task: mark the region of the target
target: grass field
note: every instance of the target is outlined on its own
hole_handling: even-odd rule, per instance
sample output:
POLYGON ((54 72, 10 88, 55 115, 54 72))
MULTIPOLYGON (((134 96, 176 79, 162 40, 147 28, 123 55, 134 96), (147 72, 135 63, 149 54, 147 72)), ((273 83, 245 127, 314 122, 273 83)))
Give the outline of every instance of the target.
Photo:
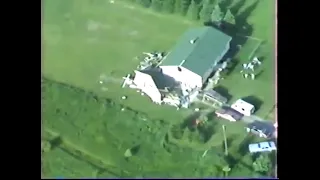
MULTIPOLYGON (((258 70, 257 80, 253 81, 245 79, 241 76, 240 72, 242 63, 247 63, 249 57, 259 42, 258 40, 248 39, 247 43, 243 46, 241 50, 236 56, 239 61, 238 66, 234 70, 234 72, 223 81, 220 85, 226 87, 231 95, 233 100, 250 96, 253 97, 253 102, 258 108, 257 114, 261 116, 266 116, 274 106, 275 102, 275 32, 275 4, 274 0, 268 1, 259 1, 259 3, 251 13, 247 20, 248 23, 252 25, 253 31, 251 36, 262 40, 263 42, 255 54, 259 57, 263 57, 262 61, 263 65, 258 70)), ((254 3, 254 0, 246 0, 246 6, 240 9, 239 14, 249 5, 254 3)))
MULTIPOLYGON (((230 155, 236 161, 232 163, 219 156, 224 150, 220 147, 216 147, 208 152, 205 158, 200 158, 204 151, 181 147, 168 142, 163 149, 163 142, 170 126, 174 124, 179 124, 190 113, 186 110, 176 111, 174 108, 152 104, 148 98, 137 95, 133 90, 120 88, 120 83, 109 83, 103 86, 108 91, 101 91, 102 86, 98 83, 100 74, 104 74, 111 77, 120 78, 133 70, 140 63, 133 58, 145 51, 162 50, 166 51, 173 45, 178 37, 188 28, 200 25, 175 15, 163 15, 120 1, 111 4, 107 1, 97 0, 67 0, 45 0, 44 7, 43 38, 44 42, 44 75, 50 79, 72 85, 70 87, 49 81, 45 82, 44 128, 61 136, 70 146, 86 155, 87 159, 100 159, 105 169, 100 173, 87 162, 88 166, 81 172, 84 160, 75 160, 72 156, 65 162, 53 159, 57 156, 68 158, 67 154, 58 148, 48 152, 45 164, 49 164, 45 176, 90 176, 109 177, 113 176, 124 177, 189 177, 222 176, 221 164, 227 163, 234 166, 229 176, 251 176, 256 175, 249 166, 252 162, 252 157, 241 150, 247 144, 244 131, 241 126, 226 122, 218 122, 218 127, 223 123, 227 125, 229 139, 233 139, 230 148, 230 155), (141 146, 139 152, 127 161, 123 156, 126 149, 137 145, 141 146), (121 113, 121 104, 132 109, 121 113), (120 97, 127 94, 128 100, 122 101, 120 97), (63 171, 64 164, 73 169, 63 171), (108 170, 112 171, 116 175, 111 175, 108 170), (148 122, 143 121, 146 117, 148 122)), ((240 71, 239 66, 235 68, 234 73, 227 77, 222 83, 235 98, 254 95, 264 102, 257 113, 264 115, 269 112, 274 103, 273 68, 273 18, 270 14, 273 5, 273 1, 261 1, 248 20, 253 26, 253 36, 257 37, 266 41, 257 53, 265 57, 262 68, 263 72, 257 81, 244 80, 236 71, 240 71)), ((257 42, 248 40, 237 57, 243 63, 257 42)), ((218 139, 214 144, 222 144, 222 140, 218 139)), ((246 0, 249 5, 254 1, 246 0)), ((222 133, 217 130, 216 134, 222 133)))
POLYGON ((83 177, 92 177, 93 173, 97 170, 88 165, 87 163, 77 159, 66 152, 60 149, 57 149, 53 150, 47 154, 45 154, 44 162, 44 166, 45 168, 42 172, 48 177, 62 177, 66 178, 83 177))
MULTIPOLYGON (((221 130, 217 129, 215 133, 202 149, 198 146, 194 147, 190 146, 188 147, 178 146, 168 137, 168 133, 172 124, 165 121, 151 119, 146 115, 131 110, 121 111, 122 106, 104 98, 98 98, 95 94, 87 92, 77 88, 48 80, 44 80, 44 84, 46 100, 46 104, 43 112, 44 118, 44 131, 51 136, 58 136, 63 139, 61 143, 53 143, 53 150, 44 155, 45 175, 48 176, 54 175, 67 176, 92 176, 99 169, 103 172, 112 171, 118 177, 201 177, 218 176, 223 172, 219 168, 224 164, 228 163, 236 170, 235 173, 230 172, 230 176, 243 176, 254 175, 250 165, 252 162, 252 158, 247 152, 246 148, 248 143, 258 139, 250 136, 250 141, 245 140, 246 133, 240 129, 236 132, 228 130, 229 140, 230 146, 228 158, 224 158, 222 145, 223 145, 221 130), (129 148, 136 147, 140 147, 138 151, 134 156, 129 159, 124 158, 124 152, 129 148), (64 148, 64 151, 78 152, 78 160, 73 156, 68 159, 67 154, 55 148, 64 148), (93 169, 91 164, 97 164, 96 161, 100 162, 100 168, 93 169), (200 158, 206 149, 210 152, 203 158, 200 158), (88 162, 88 167, 84 166, 85 162, 88 162), (54 156, 60 157, 55 160, 54 156), (63 163, 61 158, 66 159, 63 163)), ((235 124, 227 123, 229 129, 235 129, 235 124)), ((221 127, 218 120, 212 120, 217 122, 216 126, 221 127)))

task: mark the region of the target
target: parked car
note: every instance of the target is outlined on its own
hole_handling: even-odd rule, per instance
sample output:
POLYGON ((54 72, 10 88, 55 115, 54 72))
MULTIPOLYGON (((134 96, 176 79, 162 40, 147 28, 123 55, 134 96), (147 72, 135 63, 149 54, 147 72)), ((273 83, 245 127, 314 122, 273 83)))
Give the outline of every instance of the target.
POLYGON ((259 136, 259 137, 268 138, 272 138, 274 134, 275 130, 275 127, 273 125, 266 122, 257 121, 253 121, 255 122, 248 124, 247 128, 246 126, 246 130, 248 133, 252 133, 259 136))
POLYGON ((249 149, 250 153, 265 152, 269 152, 277 150, 276 144, 272 141, 267 141, 269 142, 263 142, 251 144, 249 144, 249 149))

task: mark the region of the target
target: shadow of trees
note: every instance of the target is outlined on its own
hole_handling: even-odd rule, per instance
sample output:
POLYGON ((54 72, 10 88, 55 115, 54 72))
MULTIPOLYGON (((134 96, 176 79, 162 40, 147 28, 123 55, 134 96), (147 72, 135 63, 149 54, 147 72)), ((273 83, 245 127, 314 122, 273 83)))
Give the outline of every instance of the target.
POLYGON ((190 130, 193 129, 193 121, 197 119, 201 116, 201 113, 200 112, 196 112, 192 114, 191 115, 184 119, 180 126, 180 128, 184 129, 187 128, 190 130))
POLYGON ((249 153, 248 149, 248 145, 253 142, 253 141, 255 137, 250 135, 249 135, 245 137, 243 141, 239 144, 238 151, 237 151, 240 156, 244 156, 249 153))
POLYGON ((184 133, 187 133, 189 143, 190 142, 196 141, 199 143, 203 144, 207 143, 216 132, 217 122, 214 118, 214 113, 203 114, 200 112, 195 112, 184 119, 181 123, 182 124, 175 124, 171 126, 170 131, 170 137, 171 137, 177 140, 180 140, 184 137, 184 133), (199 120, 199 124, 196 124, 196 120, 199 120))
POLYGON ((225 0, 220 3, 220 7, 222 12, 227 12, 227 11, 230 7, 232 4, 233 0, 225 0))
POLYGON ((198 132, 201 138, 201 142, 203 143, 207 143, 211 138, 217 131, 216 130, 216 125, 218 124, 213 121, 209 121, 207 125, 201 125, 197 127, 198 132))
POLYGON ((51 145, 51 149, 54 149, 60 146, 62 143, 63 142, 61 137, 59 136, 56 137, 49 141, 50 145, 51 145))
POLYGON ((255 106, 255 111, 258 111, 262 105, 263 103, 263 101, 257 97, 255 96, 247 96, 241 99, 255 106))
POLYGON ((226 87, 220 85, 218 86, 213 88, 213 90, 217 92, 221 95, 229 100, 232 99, 232 95, 231 95, 226 87))
MULTIPOLYGON (((239 12, 243 7, 246 3, 246 0, 240 0, 234 5, 230 8, 232 2, 230 0, 226 0, 226 1, 221 2, 220 7, 221 5, 221 10, 225 13, 229 8, 231 12, 235 17, 235 20, 236 24, 234 25, 228 23, 223 21, 219 24, 218 25, 211 22, 204 22, 203 24, 206 26, 210 26, 220 30, 233 38, 230 44, 230 48, 228 52, 227 52, 222 61, 223 61, 229 58, 234 58, 241 48, 247 41, 247 38, 244 36, 251 36, 253 32, 253 27, 247 21, 248 17, 250 16, 257 6, 259 2, 259 0, 257 0, 253 3, 244 9, 243 11, 239 12)), ((238 64, 239 60, 237 59, 233 59, 234 67, 238 64)), ((228 72, 231 73, 234 69, 235 68, 230 68, 228 72)))

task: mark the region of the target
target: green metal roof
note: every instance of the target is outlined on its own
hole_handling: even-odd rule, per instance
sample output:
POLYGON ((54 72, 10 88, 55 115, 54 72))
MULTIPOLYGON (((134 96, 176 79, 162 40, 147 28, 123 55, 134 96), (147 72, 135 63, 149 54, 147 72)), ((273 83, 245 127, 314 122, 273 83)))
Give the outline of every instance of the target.
POLYGON ((176 44, 163 61, 161 65, 164 66, 174 65, 178 66, 180 65, 185 68, 203 77, 210 68, 215 63, 221 59, 226 51, 227 46, 230 42, 232 38, 220 31, 212 27, 201 27, 199 28, 192 28, 182 35, 176 44), (189 41, 194 40, 193 44, 189 41))

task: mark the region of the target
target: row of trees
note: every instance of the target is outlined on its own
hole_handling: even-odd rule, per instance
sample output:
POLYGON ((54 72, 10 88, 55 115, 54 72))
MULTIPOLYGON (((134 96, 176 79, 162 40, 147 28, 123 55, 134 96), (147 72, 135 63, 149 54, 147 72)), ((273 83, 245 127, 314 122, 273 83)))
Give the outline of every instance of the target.
POLYGON ((131 0, 147 8, 151 8, 158 12, 170 13, 174 13, 182 15, 187 17, 192 20, 200 20, 204 22, 213 22, 218 23, 222 21, 227 22, 231 24, 235 24, 235 17, 228 8, 224 13, 221 7, 224 1, 228 1, 229 4, 231 4, 233 0, 131 0))

